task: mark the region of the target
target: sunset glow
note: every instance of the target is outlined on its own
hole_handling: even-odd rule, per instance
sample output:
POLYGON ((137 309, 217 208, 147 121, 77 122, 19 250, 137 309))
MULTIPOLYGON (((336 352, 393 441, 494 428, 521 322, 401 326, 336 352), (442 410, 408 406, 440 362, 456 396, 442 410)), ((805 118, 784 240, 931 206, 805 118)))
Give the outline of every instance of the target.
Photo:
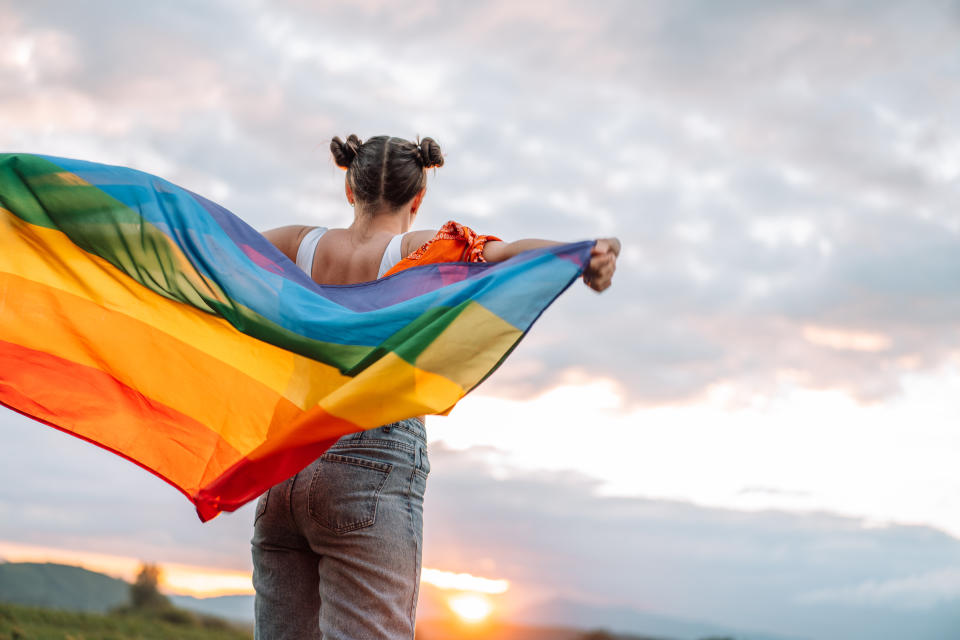
MULTIPOLYGON (((253 594, 251 575, 248 571, 229 570, 172 563, 158 563, 161 569, 160 586, 164 592, 201 597, 214 597, 224 595, 253 594)), ((67 550, 0 541, 0 557, 10 562, 45 562, 77 566, 128 581, 133 581, 142 563, 141 559, 91 552, 67 550)))
MULTIPOLYGON (((210 597, 253 593, 251 572, 246 571, 221 569, 174 563, 157 562, 161 569, 160 585, 165 592, 200 597, 210 597)), ((135 579, 142 563, 141 559, 91 552, 66 550, 34 545, 0 541, 0 559, 12 562, 47 562, 77 566, 131 582, 135 579)), ((509 588, 508 580, 479 577, 468 573, 458 573, 423 567, 421 581, 440 589, 493 595, 505 593, 509 588)), ((472 605, 468 603, 464 605, 469 609, 472 605)))
POLYGON ((198 597, 209 597, 223 595, 248 594, 253 593, 251 573, 242 571, 228 571, 173 564, 164 564, 161 579, 161 586, 166 591, 198 597))
POLYGON ((509 588, 509 581, 502 579, 491 579, 474 576, 468 573, 456 573, 427 568, 422 568, 421 581, 443 589, 449 589, 489 594, 500 594, 506 592, 509 588))
POLYGON ((485 597, 479 594, 468 593, 454 596, 447 601, 449 605, 456 615, 466 622, 475 623, 485 620, 492 613, 492 606, 489 600, 485 597))

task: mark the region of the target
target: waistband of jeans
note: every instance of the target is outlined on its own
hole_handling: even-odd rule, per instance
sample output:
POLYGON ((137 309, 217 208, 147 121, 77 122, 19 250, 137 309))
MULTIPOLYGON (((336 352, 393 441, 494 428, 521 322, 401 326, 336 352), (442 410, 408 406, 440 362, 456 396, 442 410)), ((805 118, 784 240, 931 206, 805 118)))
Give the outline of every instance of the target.
POLYGON ((410 418, 367 430, 361 430, 344 436, 331 448, 339 448, 353 446, 371 438, 378 439, 396 439, 389 435, 395 432, 399 434, 404 434, 425 444, 427 443, 426 432, 424 422, 416 418, 410 418))
POLYGON ((385 426, 381 428, 393 429, 397 429, 408 432, 416 437, 426 443, 426 431, 424 422, 420 419, 415 417, 399 421, 385 426))

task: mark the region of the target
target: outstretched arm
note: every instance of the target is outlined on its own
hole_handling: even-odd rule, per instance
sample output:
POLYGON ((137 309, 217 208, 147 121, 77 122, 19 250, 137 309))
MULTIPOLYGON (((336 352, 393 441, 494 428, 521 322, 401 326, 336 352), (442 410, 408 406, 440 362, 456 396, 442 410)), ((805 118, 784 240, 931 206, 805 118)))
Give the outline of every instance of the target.
MULTIPOLYGON (((591 251, 591 259, 584 271, 583 280, 590 287, 598 292, 607 289, 611 284, 621 246, 620 241, 616 238, 604 238, 597 240, 596 245, 591 251)), ((489 262, 497 262, 506 260, 524 251, 561 244, 561 242, 539 239, 522 239, 512 242, 496 241, 492 240, 485 243, 483 250, 483 259, 489 262)), ((408 232, 402 240, 402 255, 408 255, 435 235, 435 231, 424 230, 408 232)))
POLYGON ((554 241, 537 239, 523 239, 512 242, 496 241, 488 241, 483 248, 483 258, 489 262, 497 262, 506 260, 524 251, 550 246, 558 245, 563 243, 554 241))
MULTIPOLYGON (((583 280, 590 287, 599 292, 605 290, 612 284, 612 280, 616 267, 616 260, 619 254, 621 246, 620 241, 616 238, 604 238, 598 240, 595 246, 591 251, 591 259, 584 271, 583 280)), ((484 259, 491 262, 506 260, 524 251, 563 243, 553 241, 536 239, 523 239, 513 242, 491 241, 486 244, 483 251, 484 259)))

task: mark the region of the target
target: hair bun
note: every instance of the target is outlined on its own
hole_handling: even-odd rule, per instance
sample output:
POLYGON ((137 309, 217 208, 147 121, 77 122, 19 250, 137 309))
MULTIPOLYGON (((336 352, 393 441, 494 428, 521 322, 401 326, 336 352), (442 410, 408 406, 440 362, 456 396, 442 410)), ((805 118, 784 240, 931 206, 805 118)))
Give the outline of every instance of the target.
POLYGON ((346 169, 350 166, 357 154, 362 142, 356 135, 351 134, 344 143, 339 137, 334 137, 330 144, 330 149, 336 163, 339 166, 346 169))
POLYGON ((418 147, 419 155, 424 168, 430 168, 443 166, 444 160, 440 147, 432 138, 426 137, 421 140, 418 147))

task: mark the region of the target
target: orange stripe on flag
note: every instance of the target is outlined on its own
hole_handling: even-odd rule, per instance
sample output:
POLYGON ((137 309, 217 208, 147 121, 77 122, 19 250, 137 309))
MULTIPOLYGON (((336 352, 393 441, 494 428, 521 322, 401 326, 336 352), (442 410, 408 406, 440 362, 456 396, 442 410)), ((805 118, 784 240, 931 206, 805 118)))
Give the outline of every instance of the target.
MULTIPOLYGON (((5 294, 5 302, 0 308, 0 339, 105 372, 146 397, 185 415, 221 437, 243 455, 262 443, 282 396, 242 372, 156 328, 83 299, 15 276, 0 274, 0 288, 5 294), (231 398, 230 402, 211 402, 218 394, 231 398)), ((68 394, 70 389, 56 389, 68 394)))
POLYGON ((5 371, 0 386, 0 402, 13 409, 82 438, 129 459, 159 476, 191 497, 199 491, 203 479, 196 474, 208 466, 205 457, 209 456, 210 462, 205 477, 214 477, 241 459, 240 454, 214 432, 187 416, 134 390, 103 371, 5 341, 0 341, 0 366, 5 371))
POLYGON ((97 304, 119 314, 123 314, 177 338, 257 380, 303 409, 309 408, 322 396, 350 379, 334 368, 242 334, 223 319, 162 297, 131 279, 108 262, 77 247, 62 232, 28 224, 0 207, 0 273, 5 272, 97 304))

